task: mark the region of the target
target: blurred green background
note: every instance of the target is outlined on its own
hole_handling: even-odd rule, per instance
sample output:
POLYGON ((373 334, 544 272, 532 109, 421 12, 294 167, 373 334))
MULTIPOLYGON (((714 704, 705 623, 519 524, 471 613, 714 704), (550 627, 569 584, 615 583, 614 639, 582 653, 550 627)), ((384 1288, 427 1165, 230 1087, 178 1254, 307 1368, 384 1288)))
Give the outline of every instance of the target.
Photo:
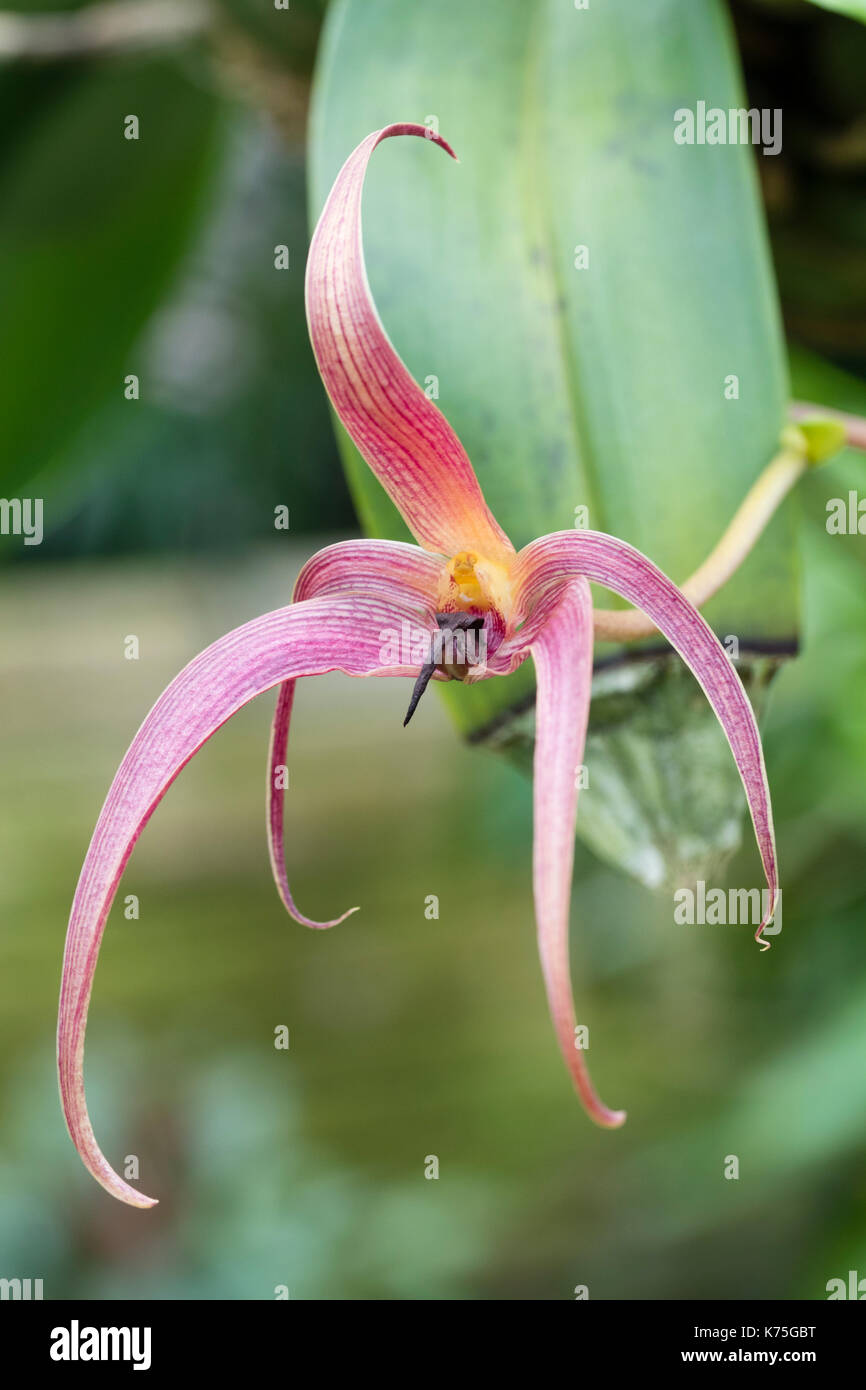
MULTIPOLYGON (((321 543, 358 532, 304 326, 302 284, 307 235, 304 127, 324 5, 293 0, 289 11, 235 0, 203 14, 200 34, 157 52, 68 59, 0 58, 0 495, 45 498, 45 543, 0 542, 0 1277, 43 1278, 46 1297, 271 1298, 280 1284, 295 1298, 569 1298, 580 1284, 595 1298, 823 1298, 828 1279, 866 1268, 866 593, 862 537, 827 537, 825 500, 864 486, 864 462, 850 451, 806 481, 797 498, 803 653, 775 680, 764 730, 786 904, 783 935, 761 956, 740 927, 674 927, 669 896, 654 897, 578 847, 573 900, 573 980, 601 1095, 630 1112, 624 1131, 601 1134, 582 1116, 555 1048, 536 957, 531 902, 531 786, 503 762, 460 743, 437 700, 401 739, 404 684, 328 677, 299 689, 286 811, 290 877, 303 910, 321 916, 360 902, 359 915, 330 933, 310 933, 285 918, 269 878, 262 807, 270 698, 243 711, 183 772, 136 848, 106 933, 91 1012, 86 1069, 94 1127, 112 1161, 139 1155, 142 1187, 162 1200, 147 1215, 113 1203, 82 1170, 65 1133, 54 1084, 53 1035, 63 936, 76 876, 110 778, 144 712, 188 657, 235 624, 287 601, 298 567, 321 543), (137 111, 149 135, 118 152, 118 112, 137 111), (291 533, 274 533, 273 508, 291 506, 291 533), (122 399, 128 372, 147 383, 138 402, 122 399), (140 920, 124 920, 125 893, 140 897, 140 920), (140 660, 123 659, 128 633, 140 637, 140 660), (289 271, 274 271, 276 244, 289 247, 289 271), (291 1029, 288 1053, 272 1046, 278 1025, 291 1029), (724 1179, 727 1155, 739 1156, 740 1180, 724 1179), (439 920, 424 917, 428 894, 440 896, 439 920), (439 1180, 424 1178, 427 1155, 439 1157, 439 1180)), ((866 133, 862 88, 866 27, 800 0, 739 0, 731 9, 751 101, 785 110, 784 153, 759 163, 797 395, 866 413, 866 133)), ((732 885, 754 881, 754 850, 748 844, 725 871, 732 885)))

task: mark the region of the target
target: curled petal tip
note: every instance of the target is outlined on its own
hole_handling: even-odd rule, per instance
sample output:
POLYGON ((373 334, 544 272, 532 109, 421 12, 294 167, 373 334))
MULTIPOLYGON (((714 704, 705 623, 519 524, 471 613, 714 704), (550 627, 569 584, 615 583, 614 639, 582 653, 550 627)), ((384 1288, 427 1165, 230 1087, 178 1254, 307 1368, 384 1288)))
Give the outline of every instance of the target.
POLYGON ((781 895, 780 890, 775 889, 773 895, 773 901, 769 910, 764 916, 755 934, 755 940, 762 951, 769 950, 772 944, 770 940, 764 938, 763 934, 768 925, 774 920, 777 911, 779 907, 779 900, 781 895))
POLYGON ((297 923, 308 928, 316 930, 327 930, 339 925, 360 910, 359 906, 354 906, 348 909, 334 919, 322 921, 311 919, 300 913, 289 893, 281 889, 280 880, 277 878, 277 886, 281 899, 289 914, 297 923))
POLYGON ((128 1196, 123 1199, 128 1204, 144 1210, 151 1209, 160 1204, 158 1199, 153 1199, 141 1194, 136 1201, 132 1201, 128 1196))
POLYGON ((591 1116, 601 1127, 609 1129, 617 1129, 623 1126, 627 1118, 627 1112, 623 1110, 617 1111, 612 1111, 604 1110, 603 1114, 591 1116))
POLYGON ((595 1092, 584 1069, 581 1074, 572 1074, 576 1090, 586 1115, 600 1128, 611 1130, 619 1129, 625 1124, 627 1117, 627 1110, 610 1110, 595 1092))
POLYGON ((115 1172, 97 1144, 88 1115, 83 1086, 80 1076, 80 1051, 71 1039, 69 1029, 62 1026, 58 1038, 58 1048, 60 1092, 62 1107, 72 1141, 89 1172, 108 1193, 125 1204, 140 1209, 147 1209, 158 1205, 158 1201, 132 1187, 115 1172))
POLYGON ((445 138, 428 126, 413 122, 395 122, 379 130, 371 139, 375 139, 377 143, 386 138, 404 135, 409 135, 422 137, 436 144, 446 152, 456 162, 460 162, 451 145, 445 138))
POLYGON ((455 163, 461 162, 450 143, 442 137, 438 135, 431 135, 430 137, 436 143, 452 158, 455 163))

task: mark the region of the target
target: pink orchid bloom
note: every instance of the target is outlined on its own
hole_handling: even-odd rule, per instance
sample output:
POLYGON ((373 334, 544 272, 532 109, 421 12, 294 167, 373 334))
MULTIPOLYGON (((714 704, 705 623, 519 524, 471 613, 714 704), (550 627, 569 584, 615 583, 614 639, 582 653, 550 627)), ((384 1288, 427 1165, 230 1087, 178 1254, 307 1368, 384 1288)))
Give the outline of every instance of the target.
POLYGON ((120 765, 97 823, 75 894, 66 943, 59 1009, 58 1060, 62 1103, 71 1137, 87 1169, 111 1195, 142 1209, 155 1203, 119 1177, 97 1146, 87 1111, 83 1080, 85 1029, 93 978, 104 926, 125 865, 147 820, 181 769, 220 726, 258 694, 280 686, 270 752, 268 824, 270 853, 278 891, 289 913, 302 924, 323 929, 344 919, 316 923, 300 913, 289 890, 284 860, 282 791, 274 774, 285 762, 295 680, 335 670, 354 677, 416 678, 412 710, 428 678, 474 681, 509 674, 531 656, 537 675, 536 744, 534 758, 534 898, 540 956, 556 1037, 581 1101, 592 1120, 611 1129, 622 1124, 626 1114, 606 1108, 594 1090, 577 1036, 569 966, 569 909, 577 796, 576 770, 582 763, 593 663, 593 616, 589 581, 605 586, 644 612, 678 652, 705 691, 729 742, 743 781, 769 889, 770 909, 757 931, 759 940, 776 907, 777 877, 772 814, 759 734, 749 701, 725 650, 697 610, 652 562, 628 544, 605 534, 575 529, 546 535, 517 552, 488 509, 468 457, 446 419, 408 373, 380 323, 368 286, 362 250, 361 195, 368 159, 381 140, 398 135, 427 136, 454 158, 448 143, 418 124, 395 124, 369 135, 349 157, 337 177, 311 242, 305 279, 309 329, 318 367, 334 408, 365 459, 406 520, 418 545, 372 540, 340 542, 313 555, 299 574, 291 604, 241 626, 207 648, 177 676, 150 711, 120 765), (383 641, 408 631, 428 644, 422 653, 385 652, 383 641), (486 650, 486 661, 472 661, 467 651, 445 652, 448 637, 469 639, 471 631, 486 650))

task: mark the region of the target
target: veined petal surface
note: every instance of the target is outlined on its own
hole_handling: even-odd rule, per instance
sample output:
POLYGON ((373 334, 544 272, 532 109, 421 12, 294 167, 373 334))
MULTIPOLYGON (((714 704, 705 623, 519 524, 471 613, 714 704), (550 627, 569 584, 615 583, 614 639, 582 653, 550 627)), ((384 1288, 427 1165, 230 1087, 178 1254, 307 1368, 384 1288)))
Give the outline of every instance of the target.
MULTIPOLYGON (((775 911, 779 890, 772 811, 760 736, 749 700, 727 652, 699 612, 688 601, 673 582, 644 555, 623 541, 587 529, 553 533, 527 545, 518 555, 515 568, 516 609, 529 620, 548 589, 568 577, 582 576, 610 589, 647 614, 682 658, 702 687, 724 731, 742 779, 769 890, 769 908, 755 934, 763 950, 771 944, 761 936, 775 911)), ((520 632, 513 643, 519 648, 520 632)))
POLYGON ((309 331, 319 370, 335 411, 365 460, 399 509, 414 536, 425 549, 448 554, 471 548, 491 558, 513 553, 513 547, 489 511, 469 459, 450 424, 408 372, 381 324, 368 284, 362 245, 361 201, 365 173, 372 152, 382 140, 399 135, 422 136, 456 158, 446 141, 422 125, 403 123, 388 126, 369 135, 346 160, 330 192, 311 241, 305 281, 309 331))
POLYGON ((86 1107, 83 1074, 85 1030, 92 983, 105 924, 121 875, 138 837, 164 793, 189 759, 229 717, 259 694, 288 679, 338 670, 353 676, 415 675, 414 666, 385 666, 382 661, 383 632, 391 632, 405 620, 417 626, 429 623, 426 606, 410 598, 373 596, 329 597, 291 605, 245 624, 212 644, 186 667, 159 698, 130 745, 111 786, 86 855, 72 907, 64 957, 58 1020, 58 1064, 61 1098, 71 1137, 88 1170, 112 1195, 138 1208, 152 1206, 155 1201, 130 1186, 114 1171, 97 1144, 86 1107))
POLYGON ((577 1034, 569 962, 569 917, 578 793, 577 770, 582 763, 591 691, 593 659, 593 618, 589 582, 580 578, 561 583, 550 597, 540 630, 533 634, 530 649, 537 675, 536 732, 534 759, 534 823, 533 878, 539 949, 550 1010, 560 1048, 586 1112, 600 1125, 611 1129, 624 1123, 625 1112, 608 1110, 593 1088, 577 1034))

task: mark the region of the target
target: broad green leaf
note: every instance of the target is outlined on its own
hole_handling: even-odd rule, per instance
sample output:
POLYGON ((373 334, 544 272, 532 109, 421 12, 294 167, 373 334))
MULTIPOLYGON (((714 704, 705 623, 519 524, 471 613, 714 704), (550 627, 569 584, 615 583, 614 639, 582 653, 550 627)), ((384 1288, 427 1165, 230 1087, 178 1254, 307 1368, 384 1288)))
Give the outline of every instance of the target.
POLYGON ((129 353, 143 324, 159 302, 184 251, 205 188, 215 146, 217 102, 212 92, 191 82, 178 66, 167 60, 146 60, 83 68, 58 78, 53 89, 45 74, 33 75, 42 93, 12 147, 6 147, 0 160, 0 295, 4 304, 0 345, 0 491, 6 496, 49 474, 55 458, 93 410, 112 397, 123 399, 124 377, 139 370, 129 353), (139 117, 139 139, 124 139, 124 118, 131 113, 139 117))
POLYGON ((811 0, 811 3, 816 4, 825 9, 840 13, 866 23, 866 0, 811 0))
POLYGON ((813 353, 797 345, 792 345, 790 352, 790 369, 793 398, 814 404, 818 415, 822 406, 862 416, 866 414, 866 383, 813 353))
MULTIPOLYGON (((438 385, 438 401, 467 448, 493 510, 518 547, 537 534, 574 525, 576 508, 587 506, 589 525, 624 537, 681 581, 705 558, 749 487, 776 449, 788 397, 784 357, 751 147, 676 144, 674 114, 682 106, 741 107, 744 98, 725 8, 713 0, 615 0, 582 11, 567 3, 443 4, 407 7, 394 0, 341 0, 329 14, 315 89, 311 134, 312 210, 315 216, 343 159, 369 131, 394 120, 435 121, 461 157, 459 167, 416 141, 393 142, 376 152, 365 196, 365 244, 371 284, 385 325, 418 381, 438 385)), ((738 636, 741 652, 789 646, 797 630, 790 518, 785 508, 743 569, 705 611, 718 632, 738 636)), ((512 712, 531 705, 531 672, 524 669, 510 680, 445 690, 463 728, 475 736, 493 725, 507 736, 512 712)), ((344 438, 347 472, 365 525, 378 534, 406 535, 381 490, 344 438)), ((689 819, 685 795, 672 820, 689 819)), ((704 777, 715 776, 714 756, 706 755, 704 777)), ((727 813, 718 838, 730 838, 727 813)))

